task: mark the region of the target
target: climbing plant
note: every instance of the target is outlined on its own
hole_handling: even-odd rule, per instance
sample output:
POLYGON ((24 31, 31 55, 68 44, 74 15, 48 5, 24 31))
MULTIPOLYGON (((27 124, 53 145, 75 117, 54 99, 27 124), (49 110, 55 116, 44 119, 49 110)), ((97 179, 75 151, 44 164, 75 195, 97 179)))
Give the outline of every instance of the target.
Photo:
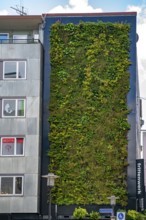
POLYGON ((50 145, 49 156, 50 160, 49 171, 61 176, 56 182, 56 186, 53 190, 53 199, 56 204, 105 204, 109 203, 107 196, 114 195, 119 197, 119 202, 123 206, 127 204, 127 187, 126 183, 127 155, 127 135, 129 128, 127 118, 129 111, 127 107, 127 94, 129 90, 129 73, 128 69, 130 64, 129 54, 130 46, 129 36, 130 28, 129 24, 104 22, 81 22, 78 24, 69 23, 65 24, 58 22, 52 25, 50 39, 51 48, 50 52, 51 72, 51 81, 49 110, 50 112, 49 118, 50 130, 49 137, 50 145))

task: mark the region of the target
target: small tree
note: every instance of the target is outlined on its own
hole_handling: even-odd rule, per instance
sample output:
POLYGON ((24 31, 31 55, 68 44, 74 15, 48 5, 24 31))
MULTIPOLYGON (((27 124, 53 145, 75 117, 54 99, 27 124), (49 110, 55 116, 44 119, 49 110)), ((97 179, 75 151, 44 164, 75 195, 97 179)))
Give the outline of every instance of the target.
POLYGON ((90 219, 93 220, 97 220, 101 217, 99 212, 92 211, 90 214, 90 219))
POLYGON ((128 210, 127 215, 127 220, 143 220, 144 219, 144 215, 143 214, 138 212, 134 210, 128 210))
POLYGON ((84 208, 78 207, 77 209, 76 207, 73 213, 73 217, 77 219, 81 219, 85 218, 88 214, 87 210, 84 208))

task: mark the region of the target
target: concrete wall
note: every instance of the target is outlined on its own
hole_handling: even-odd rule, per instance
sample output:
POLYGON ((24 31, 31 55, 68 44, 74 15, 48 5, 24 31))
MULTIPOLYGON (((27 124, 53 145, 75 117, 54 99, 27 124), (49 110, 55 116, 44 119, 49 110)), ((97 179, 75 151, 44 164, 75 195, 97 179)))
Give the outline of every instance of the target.
POLYGON ((0 118, 0 136, 16 136, 23 135, 25 139, 24 156, 12 156, 6 157, 0 156, 0 175, 7 174, 13 175, 19 174, 24 175, 23 196, 4 196, 0 195, 0 213, 35 213, 39 212, 39 194, 40 162, 40 150, 41 146, 40 133, 40 118, 41 114, 40 110, 41 98, 41 85, 42 71, 41 73, 42 51, 41 44, 0 44, 0 60, 13 59, 17 60, 22 59, 26 60, 27 65, 26 72, 26 79, 12 80, 0 80, 0 98, 6 97, 10 98, 17 97, 26 97, 26 113, 24 118, 0 118))

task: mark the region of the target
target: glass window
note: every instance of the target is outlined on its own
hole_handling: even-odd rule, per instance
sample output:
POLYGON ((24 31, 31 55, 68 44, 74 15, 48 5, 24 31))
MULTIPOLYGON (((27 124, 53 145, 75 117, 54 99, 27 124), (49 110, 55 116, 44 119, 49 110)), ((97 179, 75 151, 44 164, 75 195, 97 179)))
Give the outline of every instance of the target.
POLYGON ((13 177, 1 177, 1 193, 4 194, 13 194, 13 177))
POLYGON ((3 117, 24 117, 25 115, 25 100, 23 99, 3 99, 2 102, 2 107, 3 117))
POLYGON ((15 194, 21 194, 22 192, 22 177, 16 177, 15 180, 15 194))
POLYGON ((22 35, 16 34, 18 35, 13 35, 13 42, 16 43, 27 43, 27 35, 22 35))
POLYGON ((16 100, 4 100, 3 103, 3 115, 6 116, 15 116, 16 114, 16 100))
POLYGON ((18 78, 22 78, 22 79, 26 78, 26 62, 22 61, 19 61, 18 72, 18 78))
POLYGON ((24 152, 23 148, 24 150, 24 138, 16 138, 16 155, 23 155, 23 150, 24 152))
POLYGON ((1 140, 1 145, 0 154, 3 156, 22 156, 24 151, 24 138, 7 137, 6 137, 2 137, 1 140))
POLYGON ((25 79, 26 77, 26 61, 4 61, 4 65, 3 78, 6 79, 25 79))
POLYGON ((2 155, 14 155, 14 147, 15 143, 13 142, 15 142, 14 139, 15 138, 2 138, 2 155))
POLYGON ((23 177, 21 176, 0 176, 0 195, 22 195, 23 193, 23 177))
POLYGON ((34 34, 34 42, 39 42, 39 35, 38 34, 34 34))
POLYGON ((17 76, 16 70, 17 72, 16 62, 11 61, 7 61, 5 62, 4 63, 4 78, 16 78, 17 76))
POLYGON ((18 103, 17 106, 17 115, 20 116, 24 116, 24 100, 18 100, 17 103, 18 103))
POLYGON ((0 43, 8 43, 9 35, 8 33, 0 33, 0 43))

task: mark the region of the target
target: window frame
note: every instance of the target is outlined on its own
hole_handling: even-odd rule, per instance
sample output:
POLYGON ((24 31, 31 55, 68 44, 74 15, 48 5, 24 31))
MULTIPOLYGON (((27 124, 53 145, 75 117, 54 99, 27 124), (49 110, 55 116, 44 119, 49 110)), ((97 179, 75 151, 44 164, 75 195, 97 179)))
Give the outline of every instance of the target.
POLYGON ((2 136, 4 137, 0 137, 0 156, 5 157, 20 157, 24 156, 25 141, 25 138, 21 136, 16 137, 12 136, 6 137, 2 136), (14 154, 8 155, 2 154, 3 150, 3 139, 4 139, 8 138, 6 139, 12 139, 13 137, 14 141, 14 154), (23 154, 17 154, 17 139, 18 139, 21 138, 23 139, 23 154))
POLYGON ((26 60, 4 60, 3 63, 3 79, 6 80, 22 80, 26 79, 26 60), (6 63, 10 63, 11 62, 16 63, 16 78, 7 78, 5 77, 5 73, 6 63), (23 66, 25 67, 24 72, 25 75, 24 78, 19 78, 19 64, 20 62, 24 62, 25 65, 23 66))
POLYGON ((7 197, 10 196, 23 196, 24 194, 24 176, 20 174, 21 175, 0 175, 0 198, 2 196, 6 197, 5 196, 7 197), (13 184, 12 188, 13 192, 12 194, 5 194, 1 192, 2 191, 1 187, 2 188, 1 184, 2 180, 2 178, 13 178, 13 184), (16 184, 16 178, 18 177, 22 179, 22 183, 21 188, 22 188, 22 192, 19 194, 16 193, 16 187, 15 182, 16 184))
POLYGON ((26 99, 24 98, 3 98, 2 101, 2 118, 25 118, 26 112, 25 114, 26 108, 25 107, 26 103, 26 99), (10 101, 15 100, 15 116, 9 115, 11 116, 8 116, 4 115, 4 101, 7 100, 12 100, 10 101), (22 100, 24 101, 24 115, 23 116, 19 116, 18 113, 18 101, 19 101, 22 100))

